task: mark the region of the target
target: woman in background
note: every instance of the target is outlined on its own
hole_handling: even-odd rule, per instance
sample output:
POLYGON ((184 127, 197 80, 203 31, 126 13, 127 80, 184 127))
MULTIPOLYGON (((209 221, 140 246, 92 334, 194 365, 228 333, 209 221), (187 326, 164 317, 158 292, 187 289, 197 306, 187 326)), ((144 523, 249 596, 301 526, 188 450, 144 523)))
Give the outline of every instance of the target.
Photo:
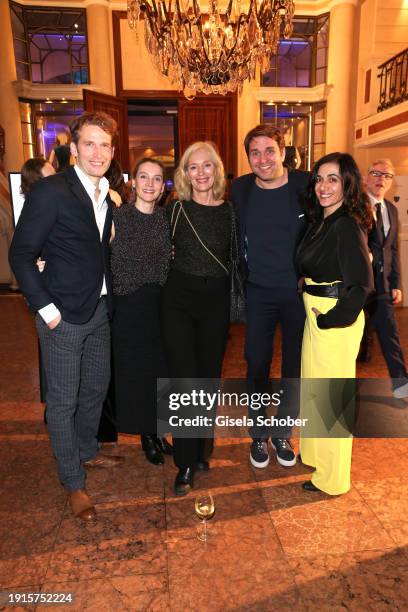
POLYGON ((123 175, 123 171, 118 161, 113 158, 109 168, 105 174, 105 176, 109 182, 109 193, 112 199, 116 204, 120 204, 124 201, 128 201, 128 191, 123 175))
MULTIPOLYGON (((21 169, 21 183, 20 190, 23 196, 26 198, 33 185, 39 180, 55 174, 55 170, 49 161, 40 157, 35 158, 31 158, 24 163, 21 169)), ((40 400, 45 403, 46 389, 47 389, 45 373, 42 363, 41 350, 39 342, 38 341, 39 361, 40 393, 40 400)), ((44 412, 44 421, 46 424, 46 406, 44 412)), ((37 260, 37 265, 41 260, 37 260)))
MULTIPOLYGON (((71 163, 71 154, 69 142, 69 136, 66 132, 62 132, 57 135, 56 142, 54 149, 51 152, 49 158, 49 163, 56 166, 56 172, 60 173, 66 170, 70 167, 71 163)), ((74 163, 72 159, 72 164, 74 163)))
POLYGON ((310 223, 297 252, 297 262, 300 273, 305 277, 304 296, 306 319, 302 350, 302 415, 314 429, 309 431, 314 437, 302 437, 300 442, 301 462, 316 469, 311 479, 302 485, 308 491, 323 491, 333 496, 349 491, 352 448, 349 415, 353 412, 354 398, 352 393, 347 404, 348 379, 355 378, 357 357, 364 326, 363 306, 373 287, 372 268, 369 257, 366 232, 371 226, 372 218, 367 196, 363 190, 361 176, 355 161, 349 154, 333 153, 320 159, 314 166, 308 186, 306 212, 310 223), (328 437, 330 433, 338 432, 339 437, 328 437), (317 437, 320 430, 327 437, 317 437), (336 382, 331 379, 343 379, 336 382))
POLYGON ((31 158, 24 163, 21 169, 21 185, 20 192, 26 197, 34 184, 36 182, 40 179, 55 174, 55 171, 50 162, 43 158, 39 157, 35 158, 31 158))
MULTIPOLYGON (((179 199, 167 207, 174 247, 174 254, 168 279, 164 288, 162 306, 162 323, 166 358, 170 377, 178 379, 220 378, 229 325, 229 268, 232 222, 232 206, 224 200, 225 182, 223 164, 213 145, 207 142, 196 142, 188 147, 181 159, 175 174, 175 186, 179 199)), ((212 451, 213 439, 185 438, 173 438, 174 458, 178 471, 174 486, 176 495, 185 495, 192 487, 195 470, 209 470, 208 460, 212 451)))

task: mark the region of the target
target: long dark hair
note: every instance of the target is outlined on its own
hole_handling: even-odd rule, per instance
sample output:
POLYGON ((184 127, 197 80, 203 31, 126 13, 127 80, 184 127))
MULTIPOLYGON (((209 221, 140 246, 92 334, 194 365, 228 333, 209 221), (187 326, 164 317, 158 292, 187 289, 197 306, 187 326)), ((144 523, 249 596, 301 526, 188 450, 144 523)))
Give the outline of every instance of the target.
POLYGON ((315 193, 315 187, 320 167, 324 164, 329 163, 334 163, 339 166, 339 170, 343 185, 343 205, 348 215, 354 218, 359 225, 364 229, 368 231, 371 227, 372 223, 372 214, 368 196, 365 192, 361 175, 357 165, 352 156, 347 153, 334 152, 324 156, 315 163, 309 181, 307 188, 305 202, 305 211, 309 221, 315 223, 321 221, 323 217, 323 207, 321 207, 315 193))
POLYGON ((32 188, 33 184, 43 177, 42 172, 41 172, 44 165, 48 163, 46 159, 39 157, 35 158, 32 158, 26 161, 23 165, 21 169, 21 185, 20 190, 23 195, 26 196, 32 188))
POLYGON ((109 182, 109 187, 113 190, 118 192, 122 199, 123 198, 125 183, 123 176, 123 172, 121 167, 118 161, 113 158, 109 167, 104 176, 106 177, 109 182))

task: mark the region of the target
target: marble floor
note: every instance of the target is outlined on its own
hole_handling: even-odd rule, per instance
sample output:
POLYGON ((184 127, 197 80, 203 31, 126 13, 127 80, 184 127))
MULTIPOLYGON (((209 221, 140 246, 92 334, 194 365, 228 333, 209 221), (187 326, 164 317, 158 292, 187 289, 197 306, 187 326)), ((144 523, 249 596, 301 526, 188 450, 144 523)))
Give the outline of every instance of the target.
MULTIPOLYGON (((82 524, 72 517, 57 479, 39 400, 37 345, 32 318, 20 296, 0 295, 0 439, 0 550, 0 609, 6 605, 7 593, 74 593, 74 601, 69 610, 205 611, 331 610, 408 610, 408 443, 406 439, 355 439, 351 491, 340 498, 304 492, 300 486, 311 470, 301 465, 286 470, 273 460, 265 470, 254 470, 248 462, 248 439, 218 439, 210 472, 197 475, 195 492, 211 489, 217 509, 210 526, 210 543, 204 544, 196 538, 197 522, 194 513, 194 492, 184 498, 175 498, 172 491, 175 469, 169 459, 162 468, 146 463, 137 439, 123 436, 115 452, 126 457, 126 463, 113 471, 102 470, 89 472, 87 487, 96 504, 98 519, 96 523, 82 524)), ((245 370, 242 354, 243 330, 239 326, 232 329, 224 370, 225 377, 243 377, 245 370)), ((372 362, 359 368, 360 377, 386 377, 386 368, 376 344, 372 362)), ((408 348, 408 309, 399 309, 398 316, 403 341, 408 348)), ((43 606, 30 604, 16 609, 36 609, 43 606)), ((389 409, 408 410, 408 402, 389 409)), ((279 375, 277 363, 271 375, 279 375)), ((62 605, 46 607, 64 609, 62 605)))

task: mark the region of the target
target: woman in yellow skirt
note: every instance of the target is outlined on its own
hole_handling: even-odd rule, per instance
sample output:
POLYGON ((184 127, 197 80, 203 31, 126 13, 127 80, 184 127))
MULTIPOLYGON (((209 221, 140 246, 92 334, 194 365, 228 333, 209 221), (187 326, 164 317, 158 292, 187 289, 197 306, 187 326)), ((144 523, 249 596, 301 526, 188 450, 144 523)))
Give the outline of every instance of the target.
POLYGON ((318 436, 321 431, 322 437, 301 437, 300 450, 302 463, 316 468, 311 479, 303 484, 304 489, 311 491, 323 491, 334 496, 349 491, 352 447, 350 424, 353 414, 353 393, 349 383, 355 378, 356 361, 364 326, 363 306, 368 295, 373 289, 372 268, 368 252, 366 232, 371 226, 372 218, 367 196, 364 192, 360 173, 354 159, 349 154, 333 153, 322 158, 315 164, 308 187, 306 210, 310 223, 297 252, 298 269, 304 278, 304 300, 306 319, 302 349, 302 384, 301 401, 302 417, 308 419, 307 436, 318 436))

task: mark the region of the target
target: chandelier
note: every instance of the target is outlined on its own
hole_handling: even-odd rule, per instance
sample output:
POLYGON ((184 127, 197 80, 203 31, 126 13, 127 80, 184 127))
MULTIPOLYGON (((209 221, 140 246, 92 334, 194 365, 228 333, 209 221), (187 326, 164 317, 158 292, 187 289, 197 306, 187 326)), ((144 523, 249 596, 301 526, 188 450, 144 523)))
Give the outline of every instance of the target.
POLYGON ((144 14, 146 46, 158 70, 170 79, 177 88, 194 96, 196 92, 224 94, 238 90, 241 94, 243 81, 255 79, 257 64, 263 73, 270 69, 271 56, 276 53, 283 22, 283 36, 287 38, 291 36, 294 10, 294 0, 250 0, 247 12, 241 7, 241 0, 230 0, 225 11, 221 11, 217 0, 208 0, 208 13, 202 13, 198 0, 184 0, 128 0, 128 21, 131 28, 137 30, 141 13, 144 14))

